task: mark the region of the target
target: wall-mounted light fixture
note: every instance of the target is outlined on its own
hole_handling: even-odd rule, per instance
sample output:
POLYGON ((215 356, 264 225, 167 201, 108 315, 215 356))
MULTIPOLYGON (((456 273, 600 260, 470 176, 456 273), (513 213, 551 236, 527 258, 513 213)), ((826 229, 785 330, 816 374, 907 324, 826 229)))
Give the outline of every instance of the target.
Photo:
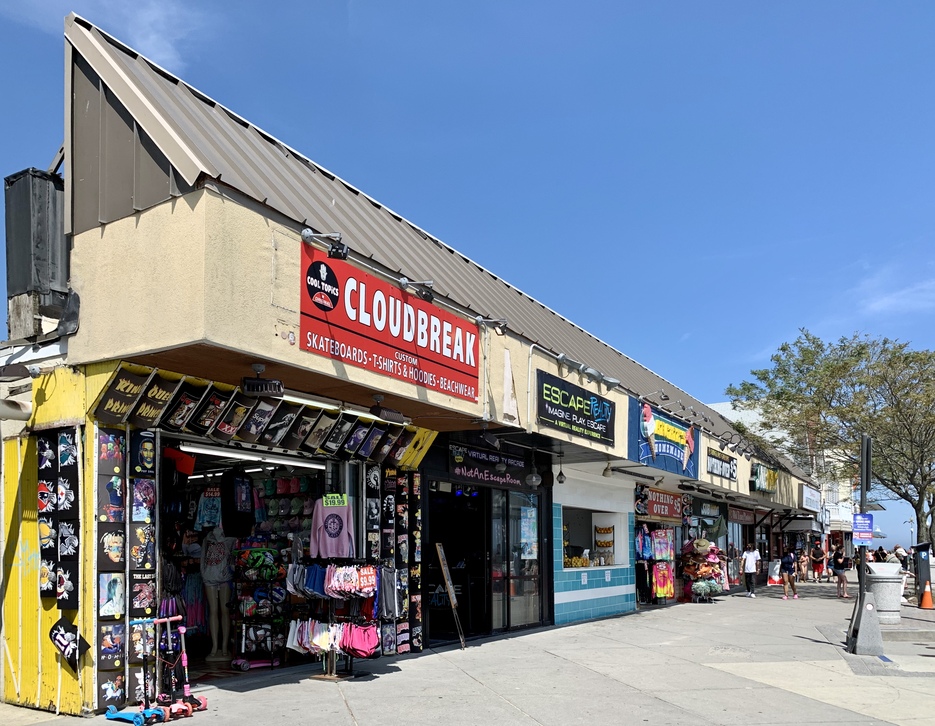
POLYGON ((179 444, 179 450, 188 453, 216 456, 222 458, 229 458, 298 467, 322 470, 326 468, 324 464, 307 460, 269 454, 262 451, 249 451, 210 446, 186 442, 179 444))
POLYGON ((489 318, 485 318, 481 315, 477 315, 475 319, 476 324, 479 326, 483 325, 486 326, 493 326, 498 335, 503 335, 508 325, 508 322, 506 318, 499 318, 495 319, 489 318))
POLYGON ((678 485, 678 489, 685 491, 695 491, 697 487, 693 484, 685 481, 681 481, 678 485))
POLYGON ((499 451, 501 444, 500 439, 488 430, 485 422, 482 427, 481 440, 499 451))
POLYGON ((669 401, 669 396, 665 393, 664 389, 659 389, 650 393, 642 395, 639 398, 640 401, 645 401, 654 395, 658 394, 661 401, 669 401))
POLYGON ((556 478, 557 483, 562 484, 566 481, 566 477, 563 472, 562 465, 563 452, 560 450, 558 454, 560 468, 556 478))
POLYGON ((435 284, 433 280, 413 281, 404 276, 399 279, 399 286, 405 291, 408 287, 413 287, 417 296, 428 302, 434 301, 434 294, 433 289, 435 284))
POLYGON ((602 473, 602 477, 612 477, 614 470, 609 461, 608 461, 602 473))
POLYGON ((542 478, 538 472, 536 466, 536 450, 532 448, 531 458, 532 470, 525 478, 525 483, 532 488, 536 488, 541 484, 542 478))
POLYGON ((349 248, 346 244, 342 242, 342 233, 338 232, 326 233, 316 233, 311 228, 306 228, 301 231, 301 237, 304 242, 309 245, 313 242, 329 242, 328 255, 331 258, 335 258, 344 260, 348 258, 349 248))
POLYGON ((556 358, 560 368, 564 367, 570 371, 574 370, 582 373, 587 367, 585 363, 572 359, 564 353, 560 353, 556 358))

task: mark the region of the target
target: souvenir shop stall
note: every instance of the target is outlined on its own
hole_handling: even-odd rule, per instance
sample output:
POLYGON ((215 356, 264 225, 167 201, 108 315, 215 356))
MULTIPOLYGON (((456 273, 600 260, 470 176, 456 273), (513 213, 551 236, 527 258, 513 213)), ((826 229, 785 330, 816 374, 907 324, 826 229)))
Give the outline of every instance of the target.
POLYGON ((98 708, 141 700, 145 681, 152 698, 181 683, 180 655, 185 648, 192 678, 303 663, 320 663, 320 678, 338 678, 352 672, 354 659, 421 650, 421 485, 415 469, 436 436, 435 432, 317 401, 247 395, 239 388, 122 363, 92 409, 95 425, 98 566, 96 635, 98 708), (159 621, 176 617, 173 626, 159 621), (179 638, 179 624, 188 638, 179 638))
POLYGON ((683 582, 683 599, 693 602, 711 602, 713 597, 729 590, 727 559, 726 553, 715 544, 703 537, 688 541, 682 548, 680 564, 683 582))
POLYGON ((682 495, 652 488, 642 484, 636 486, 634 493, 635 528, 634 534, 636 593, 638 606, 643 607, 664 604, 676 597, 676 548, 677 528, 682 522, 682 495))

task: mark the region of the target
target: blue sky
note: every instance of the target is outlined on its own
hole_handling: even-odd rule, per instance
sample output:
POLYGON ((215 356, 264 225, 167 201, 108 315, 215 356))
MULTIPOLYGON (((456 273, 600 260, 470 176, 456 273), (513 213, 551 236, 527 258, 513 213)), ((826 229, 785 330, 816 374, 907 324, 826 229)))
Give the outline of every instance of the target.
POLYGON ((73 9, 196 87, 701 400, 717 401, 803 326, 828 340, 857 332, 906 340, 919 349, 935 346, 935 134, 935 96, 930 89, 935 57, 935 5, 930 3, 512 2, 242 2, 0 0, 0 173, 48 166, 63 137, 63 17, 73 9))

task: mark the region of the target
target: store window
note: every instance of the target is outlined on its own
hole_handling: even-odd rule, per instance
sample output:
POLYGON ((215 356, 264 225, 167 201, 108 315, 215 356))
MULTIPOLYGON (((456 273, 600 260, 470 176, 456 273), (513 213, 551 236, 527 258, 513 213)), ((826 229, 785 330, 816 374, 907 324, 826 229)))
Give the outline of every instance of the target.
POLYGON ((627 529, 623 514, 597 511, 564 506, 562 512, 563 550, 563 567, 570 568, 617 565, 625 563, 625 548, 627 544, 627 529))

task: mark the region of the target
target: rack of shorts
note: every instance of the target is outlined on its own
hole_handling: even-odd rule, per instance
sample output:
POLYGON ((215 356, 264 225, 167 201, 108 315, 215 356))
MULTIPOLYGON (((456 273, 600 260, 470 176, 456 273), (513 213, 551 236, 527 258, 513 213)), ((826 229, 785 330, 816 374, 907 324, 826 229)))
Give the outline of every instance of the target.
POLYGON ((288 627, 286 647, 301 654, 320 657, 323 663, 323 678, 339 678, 338 659, 343 656, 345 660, 344 676, 353 672, 353 657, 369 658, 380 654, 380 630, 377 622, 380 568, 364 561, 346 558, 326 560, 307 558, 303 563, 295 562, 287 568, 286 586, 289 593, 306 598, 307 603, 306 612, 302 617, 293 618, 288 627))
POLYGON ((639 522, 636 527, 634 537, 635 565, 635 583, 638 604, 653 605, 664 604, 675 597, 674 578, 675 574, 674 563, 675 558, 674 541, 674 529, 652 522, 639 522))

